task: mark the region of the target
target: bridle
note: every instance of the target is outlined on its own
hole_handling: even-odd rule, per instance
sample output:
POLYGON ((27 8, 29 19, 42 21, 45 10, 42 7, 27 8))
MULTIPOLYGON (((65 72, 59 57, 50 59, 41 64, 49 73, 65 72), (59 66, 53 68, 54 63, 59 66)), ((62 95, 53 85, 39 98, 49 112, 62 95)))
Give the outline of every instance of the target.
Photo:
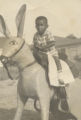
MULTIPOLYGON (((6 70, 8 75, 11 80, 13 80, 13 78, 10 73, 7 66, 8 61, 6 63, 3 61, 3 58, 7 58, 7 61, 8 59, 8 57, 2 56, 2 57, 1 61, 6 70)), ((23 42, 19 49, 11 56, 9 58, 11 58, 18 54, 23 47, 24 47, 25 43, 25 41, 23 41, 23 42)), ((23 68, 19 68, 19 70, 21 73, 24 69, 33 65, 37 62, 36 61, 35 59, 34 61, 28 64, 23 68)))
POLYGON ((12 55, 9 57, 11 58, 15 56, 23 47, 25 45, 25 41, 23 39, 23 42, 19 49, 12 55))

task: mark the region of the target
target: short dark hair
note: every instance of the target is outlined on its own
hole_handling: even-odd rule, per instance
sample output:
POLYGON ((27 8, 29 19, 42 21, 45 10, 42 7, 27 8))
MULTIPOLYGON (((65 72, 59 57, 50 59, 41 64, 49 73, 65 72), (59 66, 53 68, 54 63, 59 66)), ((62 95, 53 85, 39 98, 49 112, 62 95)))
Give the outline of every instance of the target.
POLYGON ((44 20, 47 25, 48 23, 47 17, 43 16, 40 16, 36 18, 35 23, 38 24, 36 23, 40 20, 44 20))

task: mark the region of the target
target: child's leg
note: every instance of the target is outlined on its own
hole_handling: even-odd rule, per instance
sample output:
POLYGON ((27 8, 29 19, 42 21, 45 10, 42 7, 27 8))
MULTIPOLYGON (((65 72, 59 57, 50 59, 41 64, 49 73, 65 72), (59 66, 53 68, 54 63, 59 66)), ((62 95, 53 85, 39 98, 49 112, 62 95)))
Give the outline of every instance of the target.
POLYGON ((60 87, 59 91, 61 104, 61 107, 64 111, 69 112, 69 107, 67 99, 67 95, 65 87, 60 87))
POLYGON ((62 68, 59 57, 58 56, 54 56, 53 54, 53 57, 55 61, 57 68, 59 74, 58 75, 58 79, 60 84, 64 84, 62 71, 62 68))
POLYGON ((60 109, 65 112, 69 112, 69 106, 67 100, 67 94, 65 88, 66 87, 54 87, 55 97, 57 98, 54 98, 58 101, 58 105, 60 105, 60 109))
POLYGON ((58 56, 53 56, 54 59, 57 66, 57 70, 60 71, 62 71, 62 67, 58 56))

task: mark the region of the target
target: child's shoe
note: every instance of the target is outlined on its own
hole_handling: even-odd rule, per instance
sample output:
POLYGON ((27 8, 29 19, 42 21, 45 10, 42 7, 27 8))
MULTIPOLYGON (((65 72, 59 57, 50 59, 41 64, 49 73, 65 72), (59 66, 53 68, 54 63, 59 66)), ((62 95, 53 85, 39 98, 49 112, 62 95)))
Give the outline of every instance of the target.
POLYGON ((61 99, 60 102, 60 108, 59 109, 63 112, 67 112, 67 114, 70 110, 69 111, 69 106, 67 100, 68 99, 61 99))

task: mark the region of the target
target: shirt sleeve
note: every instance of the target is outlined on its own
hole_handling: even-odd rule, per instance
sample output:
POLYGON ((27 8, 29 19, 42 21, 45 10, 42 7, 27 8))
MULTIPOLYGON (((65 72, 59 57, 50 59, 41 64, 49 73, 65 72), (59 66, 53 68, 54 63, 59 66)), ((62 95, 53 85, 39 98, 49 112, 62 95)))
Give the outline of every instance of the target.
POLYGON ((48 35, 48 42, 54 41, 55 42, 54 34, 53 36, 52 33, 49 32, 48 35))

